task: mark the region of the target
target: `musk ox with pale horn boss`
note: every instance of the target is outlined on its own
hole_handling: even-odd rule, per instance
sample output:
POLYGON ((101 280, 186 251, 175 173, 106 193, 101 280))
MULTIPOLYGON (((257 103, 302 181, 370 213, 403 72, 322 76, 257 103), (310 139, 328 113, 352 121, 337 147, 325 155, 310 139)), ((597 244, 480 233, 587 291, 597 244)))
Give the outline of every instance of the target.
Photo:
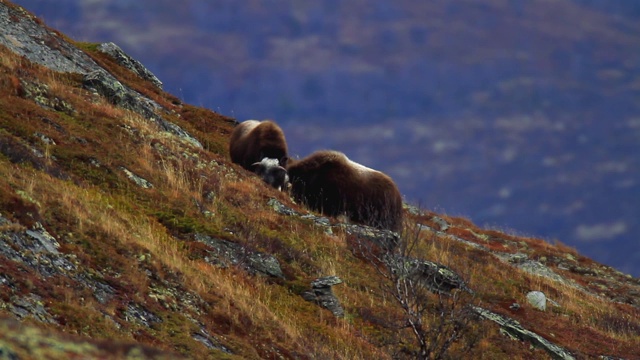
POLYGON ((300 202, 313 209, 330 216, 345 215, 352 221, 382 229, 387 229, 397 231, 401 229, 402 223, 402 200, 401 195, 396 185, 390 177, 381 172, 366 167, 350 160, 342 152, 332 151, 318 151, 301 160, 289 160, 287 167, 292 195, 296 201, 300 202))
POLYGON ((260 176, 265 182, 274 187, 279 189, 283 189, 287 182, 287 176, 285 168, 288 160, 288 152, 286 140, 283 131, 276 123, 269 121, 246 120, 235 127, 231 135, 229 149, 231 160, 244 168, 253 172, 260 176))

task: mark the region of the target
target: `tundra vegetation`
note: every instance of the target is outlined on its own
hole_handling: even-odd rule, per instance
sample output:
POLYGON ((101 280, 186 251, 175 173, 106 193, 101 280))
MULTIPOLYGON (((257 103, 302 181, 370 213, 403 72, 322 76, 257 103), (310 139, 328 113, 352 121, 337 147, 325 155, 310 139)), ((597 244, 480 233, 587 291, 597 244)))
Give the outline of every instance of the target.
POLYGON ((498 325, 466 312, 479 307, 512 319, 579 358, 596 358, 602 355, 636 359, 640 343, 639 280, 581 256, 574 249, 506 231, 479 227, 463 218, 411 208, 404 209, 404 229, 393 247, 370 244, 366 227, 355 233, 334 218, 322 219, 231 162, 226 151, 234 121, 226 116, 186 104, 117 64, 111 57, 96 50, 96 44, 72 43, 84 52, 126 86, 158 104, 163 117, 197 139, 201 146, 161 128, 159 123, 113 103, 83 86, 82 75, 52 71, 0 46, 0 353, 16 359, 107 357, 167 358, 264 359, 361 359, 424 358, 525 359, 550 357, 549 353, 526 340, 505 336, 498 325), (428 289, 403 267, 390 267, 400 255, 408 265, 428 261, 456 272, 464 284, 445 293, 428 289), (343 282, 332 289, 345 311, 341 318, 301 296, 316 278, 337 275, 343 282), (526 293, 539 290, 559 304, 541 312, 526 304, 526 293), (257 270, 258 259, 276 259, 282 274, 273 276, 257 270), (273 210, 273 198, 290 209, 287 215, 273 210), (233 251, 242 256, 227 257, 233 251))

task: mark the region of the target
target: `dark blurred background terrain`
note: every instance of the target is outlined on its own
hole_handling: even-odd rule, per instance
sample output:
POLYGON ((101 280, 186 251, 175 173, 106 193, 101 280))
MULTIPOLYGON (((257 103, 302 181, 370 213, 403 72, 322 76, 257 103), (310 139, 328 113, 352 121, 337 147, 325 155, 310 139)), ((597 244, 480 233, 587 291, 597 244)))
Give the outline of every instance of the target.
POLYGON ((439 212, 469 218, 477 224, 564 243, 586 255, 635 276, 640 276, 640 59, 640 2, 621 0, 551 0, 397 1, 260 1, 72 0, 15 0, 50 25, 76 40, 95 42, 113 41, 152 70, 164 83, 165 89, 187 102, 207 107, 239 120, 272 118, 284 127, 292 154, 302 157, 319 148, 340 149, 352 159, 392 175, 408 202, 439 212))

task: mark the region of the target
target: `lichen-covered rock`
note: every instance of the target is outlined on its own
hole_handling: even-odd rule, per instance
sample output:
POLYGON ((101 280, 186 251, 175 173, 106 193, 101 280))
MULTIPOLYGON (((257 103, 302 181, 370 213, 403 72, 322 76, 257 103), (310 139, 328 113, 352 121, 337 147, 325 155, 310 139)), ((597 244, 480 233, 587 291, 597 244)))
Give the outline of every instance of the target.
POLYGON ((342 283, 343 281, 339 277, 335 276, 327 276, 325 277, 319 278, 315 280, 311 283, 312 288, 326 288, 334 286, 342 283))
POLYGON ((503 261, 512 265, 529 273, 540 276, 545 277, 560 283, 577 288, 577 289, 584 290, 583 288, 571 281, 570 281, 559 275, 545 265, 538 261, 530 259, 527 254, 521 253, 511 254, 495 253, 496 256, 503 261))
POLYGON ((162 89, 162 82, 150 71, 138 61, 134 59, 127 54, 118 46, 112 42, 103 43, 98 46, 98 50, 109 55, 122 66, 130 70, 141 78, 150 82, 158 88, 162 89))
POLYGON ((51 94, 48 85, 32 81, 27 81, 21 78, 20 83, 20 90, 19 94, 24 98, 33 100, 39 105, 43 107, 52 109, 63 112, 71 115, 74 111, 73 107, 67 102, 51 94))
POLYGON ((421 260, 398 256, 386 256, 385 262, 390 271, 400 278, 409 278, 433 292, 441 294, 446 294, 457 288, 472 293, 473 292, 456 272, 446 266, 426 260, 421 260))
POLYGON ((232 353, 230 349, 220 343, 220 342, 216 337, 212 336, 205 330, 203 326, 199 325, 201 330, 192 334, 191 335, 193 339, 201 343, 205 346, 210 349, 215 349, 223 352, 228 354, 232 353))
POLYGON ((477 306, 473 306, 472 309, 481 317, 494 322, 498 324, 504 332, 505 332, 510 336, 523 341, 528 341, 533 345, 541 348, 548 352, 553 359, 566 360, 576 359, 570 352, 562 347, 552 343, 543 337, 533 332, 522 327, 518 321, 477 306))
MULTIPOLYGON (((138 113, 148 119, 156 122, 162 130, 175 134, 198 148, 202 148, 202 144, 196 139, 179 126, 164 119, 156 112, 162 108, 157 103, 126 87, 89 57, 86 53, 71 44, 56 33, 51 31, 18 7, 12 7, 0 2, 0 28, 3 36, 0 36, 0 43, 31 61, 42 65, 55 71, 81 74, 85 76, 84 81, 85 87, 91 88, 114 104, 138 113)), ((33 93, 32 98, 43 105, 65 112, 72 111, 64 101, 51 97, 42 96, 44 89, 27 90, 33 93)))
MULTIPOLYGON (((45 230, 40 223, 36 223, 31 229, 22 230, 18 229, 0 232, 0 254, 9 260, 25 264, 32 268, 36 269, 41 275, 48 277, 59 274, 68 274, 73 273, 78 269, 70 256, 58 252, 59 244, 56 239, 45 230)), ((0 215, 0 224, 13 224, 0 215)))
POLYGON ((546 299, 547 301, 545 294, 539 291, 532 291, 528 293, 527 293, 526 297, 529 303, 535 308, 539 310, 544 311, 546 310, 546 299))
MULTIPOLYGON (((23 319, 29 317, 41 322, 51 324, 57 324, 57 322, 52 315, 48 312, 44 306, 43 300, 40 296, 33 294, 28 294, 28 295, 19 297, 14 295, 10 300, 10 302, 0 307, 6 307, 8 311, 14 315, 19 319, 23 319)), ((2 305, 1 300, 0 305, 2 305)))
POLYGON ((135 112, 141 115, 148 120, 155 122, 161 130, 169 132, 188 142, 192 145, 199 148, 203 148, 202 144, 196 139, 179 126, 164 119, 156 113, 161 108, 157 103, 126 87, 110 74, 101 68, 90 72, 85 75, 83 79, 83 84, 86 88, 94 91, 105 98, 113 104, 135 112))
POLYGON ((340 223, 332 225, 330 220, 326 217, 313 215, 309 213, 303 214, 283 204, 273 198, 268 201, 268 205, 272 207, 278 213, 289 216, 295 216, 304 219, 309 219, 319 226, 324 227, 327 233, 332 233, 331 228, 342 228, 347 233, 355 236, 359 239, 367 241, 385 250, 391 250, 396 247, 399 242, 400 238, 398 233, 393 231, 374 228, 366 225, 340 223))
POLYGON ((153 184, 148 181, 145 179, 135 174, 129 170, 121 166, 120 170, 124 172, 127 177, 137 185, 143 188, 148 189, 153 188, 153 184))
POLYGON ((157 315, 146 309, 141 305, 132 302, 128 304, 126 309, 124 312, 125 320, 130 322, 134 322, 144 326, 148 328, 153 324, 162 322, 162 319, 157 316, 157 315))
MULTIPOLYGON (((80 270, 75 256, 60 252, 60 242, 53 236, 39 223, 27 229, 0 216, 0 225, 3 229, 0 233, 0 256, 7 260, 22 264, 36 271, 42 276, 46 278, 54 276, 64 276, 77 282, 81 286, 92 290, 97 301, 104 304, 115 296, 116 290, 104 282, 97 273, 89 274, 80 270)), ((5 307, 15 309, 24 308, 24 299, 19 297, 13 297, 9 303, 5 304, 5 307)), ((11 278, 0 276, 0 284, 7 284, 11 290, 13 282, 11 278)), ((42 316, 34 316, 36 320, 41 320, 42 316)))
POLYGON ((56 33, 48 29, 21 8, 9 6, 3 2, 0 2, 0 29, 2 29, 2 36, 0 36, 0 43, 29 60, 59 72, 69 72, 85 74, 100 67, 87 55, 79 49, 69 43, 56 33))
POLYGON ((211 250, 205 260, 220 267, 226 267, 229 265, 234 265, 239 266, 252 274, 257 273, 278 278, 284 278, 284 275, 277 259, 271 255, 259 252, 249 250, 239 244, 224 240, 219 239, 215 239, 209 236, 200 234, 195 234, 195 240, 210 246, 211 250))
POLYGON ((134 110, 143 111, 141 110, 135 109, 134 99, 130 96, 124 86, 120 82, 105 71, 100 69, 100 70, 91 71, 84 76, 83 81, 83 85, 87 88, 92 90, 104 97, 112 104, 134 110))
POLYGON ((301 295, 305 300, 316 303, 322 307, 332 312, 337 317, 344 317, 344 310, 339 300, 332 291, 332 287, 343 282, 338 276, 328 276, 326 277, 319 278, 311 282, 311 289, 304 292, 301 295))
POLYGON ((104 340, 100 341, 72 336, 38 328, 32 325, 9 318, 0 317, 0 358, 9 360, 28 359, 134 359, 142 360, 147 359, 182 359, 182 356, 165 349, 160 350, 139 344, 112 343, 104 340))

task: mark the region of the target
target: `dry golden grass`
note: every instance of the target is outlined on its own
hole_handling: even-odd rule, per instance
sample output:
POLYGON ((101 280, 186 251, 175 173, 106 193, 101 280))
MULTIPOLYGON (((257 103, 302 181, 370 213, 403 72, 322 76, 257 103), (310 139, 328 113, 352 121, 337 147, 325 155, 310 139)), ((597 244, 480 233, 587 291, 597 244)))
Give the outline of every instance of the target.
MULTIPOLYGON (((62 277, 43 281, 35 271, 7 262, 1 270, 17 278, 22 291, 35 291, 47 296, 47 309, 66 322, 59 328, 93 337, 128 339, 181 351, 194 357, 219 356, 235 357, 208 350, 188 335, 197 322, 232 348, 238 358, 271 358, 278 352, 283 358, 390 359, 400 346, 413 347, 410 333, 387 326, 403 316, 394 299, 383 291, 375 269, 351 250, 352 238, 337 228, 329 235, 325 228, 310 221, 278 214, 266 205, 271 196, 296 209, 306 210, 292 203, 286 194, 275 191, 247 172, 229 163, 226 152, 231 125, 228 119, 188 105, 178 108, 176 99, 146 84, 102 55, 91 54, 129 85, 173 111, 166 117, 199 138, 206 149, 196 149, 137 114, 115 107, 81 88, 77 77, 58 74, 27 62, 0 47, 0 102, 13 105, 0 108, 3 136, 44 153, 43 165, 35 161, 17 164, 0 155, 0 210, 15 223, 0 228, 4 232, 21 232, 38 220, 58 239, 65 254, 73 255, 96 278, 117 290, 113 299, 104 304, 95 301, 91 292, 62 277), (220 268, 205 261, 206 246, 192 241, 195 232, 217 237, 275 256, 280 261, 286 279, 251 276, 238 267, 220 268), (333 288, 347 314, 342 320, 299 296, 316 277, 337 275, 345 282, 333 288), (78 113, 73 115, 47 110, 20 96, 20 80, 13 75, 18 69, 48 86, 49 95, 67 101, 78 113), (133 301, 164 319, 163 324, 147 328, 122 320, 124 309, 133 301), (117 170, 123 166, 153 183, 153 189, 140 189, 117 170), (195 295, 199 300, 191 307, 174 294, 152 293, 152 289, 173 287, 180 293, 195 295), (57 145, 47 145, 33 139, 34 130, 54 139, 57 145), (55 176, 57 168, 66 176, 55 176)), ((431 212, 421 216, 408 216, 404 237, 415 244, 409 255, 446 265, 462 276, 477 295, 469 301, 519 320, 523 326, 543 334, 556 343, 590 356, 605 353, 627 355, 640 348, 638 310, 554 281, 519 270, 492 255, 454 240, 453 235, 502 253, 526 252, 530 258, 578 256, 575 249, 502 231, 478 228, 467 219, 438 215, 452 226, 445 234, 417 230, 416 222, 438 228, 431 212), (526 305, 526 292, 540 289, 561 306, 542 313, 526 305), (515 301, 524 306, 519 312, 508 308, 515 301)), ((496 327, 481 321, 472 327, 483 336, 468 356, 479 359, 536 358, 546 354, 502 337, 496 327)), ((454 345, 451 356, 464 353, 463 345, 454 345)), ((0 301, 10 300, 7 291, 0 301)))

